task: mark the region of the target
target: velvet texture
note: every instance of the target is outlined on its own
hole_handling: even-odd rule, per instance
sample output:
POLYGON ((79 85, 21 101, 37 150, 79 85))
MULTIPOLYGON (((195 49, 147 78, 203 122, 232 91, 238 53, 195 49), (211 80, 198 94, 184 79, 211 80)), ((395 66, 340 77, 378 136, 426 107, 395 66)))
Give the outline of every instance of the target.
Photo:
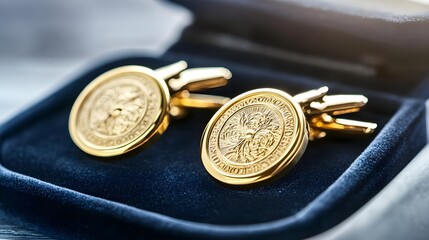
POLYGON ((332 93, 365 94, 370 100, 363 112, 354 114, 353 118, 376 122, 380 125, 373 137, 361 138, 329 138, 311 142, 301 160, 286 176, 271 184, 251 189, 236 189, 222 185, 211 178, 202 165, 199 154, 199 143, 202 132, 213 111, 193 111, 184 119, 172 122, 164 135, 145 151, 112 159, 102 159, 90 156, 79 150, 70 139, 68 131, 68 117, 71 106, 82 89, 98 75, 112 68, 124 65, 142 65, 155 68, 183 59, 188 61, 190 67, 205 66, 225 66, 234 73, 229 86, 211 92, 232 97, 247 90, 262 87, 271 87, 283 89, 292 94, 322 86, 324 81, 260 67, 188 55, 169 54, 159 58, 150 58, 135 54, 98 64, 85 71, 70 84, 1 127, 0 186, 2 208, 18 221, 49 235, 64 238, 95 238, 154 237, 225 239, 240 239, 263 238, 267 239, 302 238, 314 235, 335 225, 358 209, 381 189, 408 163, 425 144, 425 108, 422 100, 403 98, 393 95, 343 85, 333 82, 329 84, 332 93))

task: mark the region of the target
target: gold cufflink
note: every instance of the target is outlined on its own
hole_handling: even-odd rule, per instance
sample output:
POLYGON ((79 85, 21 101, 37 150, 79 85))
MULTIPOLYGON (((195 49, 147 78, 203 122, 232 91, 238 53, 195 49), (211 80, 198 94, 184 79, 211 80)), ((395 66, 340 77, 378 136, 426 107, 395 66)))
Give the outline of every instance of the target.
POLYGON ((79 148, 88 154, 105 157, 123 154, 148 143, 160 136, 168 127, 171 117, 182 117, 186 115, 188 108, 218 108, 228 101, 226 97, 198 94, 192 92, 226 85, 231 77, 230 71, 225 68, 201 68, 187 69, 187 62, 182 61, 154 70, 141 66, 125 66, 116 68, 104 73, 92 81, 80 94, 73 105, 69 119, 69 131, 72 139, 79 148))
POLYGON ((224 183, 234 185, 250 185, 279 176, 292 168, 299 160, 305 151, 308 141, 325 137, 328 134, 336 133, 369 134, 378 126, 374 123, 335 118, 335 116, 359 111, 367 102, 367 98, 361 95, 327 95, 328 87, 318 89, 291 96, 285 92, 269 88, 253 90, 242 94, 234 98, 217 111, 204 130, 201 142, 201 157, 204 166, 211 176, 224 183))

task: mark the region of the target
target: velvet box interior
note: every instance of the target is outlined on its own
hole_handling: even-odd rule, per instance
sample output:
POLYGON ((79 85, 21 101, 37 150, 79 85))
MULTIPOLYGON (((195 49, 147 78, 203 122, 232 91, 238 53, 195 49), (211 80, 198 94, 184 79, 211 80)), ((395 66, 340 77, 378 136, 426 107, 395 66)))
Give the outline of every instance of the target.
MULTIPOLYGON (((259 2, 249 1, 248 6, 237 9, 238 18, 248 22, 242 26, 252 26, 252 31, 239 32, 237 27, 219 27, 209 18, 196 16, 196 23, 186 30, 181 40, 161 57, 153 58, 136 53, 113 57, 91 65, 65 87, 2 126, 0 132, 1 153, 0 158, 0 201, 2 210, 22 224, 51 236, 63 238, 85 238, 168 237, 183 238, 238 239, 262 238, 266 239, 303 238, 314 235, 334 226, 357 210, 386 185, 416 154, 426 143, 425 115, 423 70, 405 79, 399 78, 412 70, 405 67, 399 70, 393 67, 393 60, 404 55, 406 51, 373 50, 378 42, 349 36, 365 46, 372 46, 365 49, 378 59, 376 66, 346 57, 353 56, 354 49, 334 49, 335 43, 326 44, 333 50, 328 57, 308 42, 306 47, 286 44, 277 46, 284 55, 266 54, 275 44, 270 42, 274 33, 280 29, 267 29, 273 19, 265 18, 268 25, 254 26, 248 16, 261 17, 268 12, 284 24, 289 23, 290 31, 300 32, 303 24, 318 30, 319 24, 288 19, 293 15, 275 15, 275 7, 260 9, 259 2), (331 137, 311 142, 301 160, 286 176, 271 184, 249 189, 238 189, 222 185, 211 178, 202 165, 199 153, 201 133, 214 111, 193 111, 184 119, 173 121, 164 135, 155 143, 143 151, 110 159, 101 159, 87 155, 75 146, 68 133, 68 117, 73 102, 84 87, 97 76, 112 68, 125 65, 140 65, 157 68, 179 60, 186 60, 191 67, 208 66, 221 66, 229 68, 233 74, 229 86, 210 92, 232 97, 247 90, 262 87, 280 88, 292 94, 326 85, 330 87, 331 93, 364 94, 370 101, 361 112, 354 114, 353 118, 375 122, 380 126, 373 136, 362 138, 339 138, 331 137), (241 42, 243 37, 246 41, 257 44, 260 51, 250 51, 251 48, 227 47, 241 42), (309 53, 315 54, 311 59, 299 57, 309 53), (266 38, 260 38, 260 31, 266 31, 266 38)), ((208 2, 203 7, 194 2, 181 1, 206 17, 205 9, 211 7, 235 7, 225 1, 208 2)), ((346 34, 340 29, 326 33, 340 38, 346 34)), ((279 34, 284 41, 291 36, 279 34)), ((301 13, 309 10, 302 6, 301 13)), ((396 24, 385 20, 383 24, 396 24)))

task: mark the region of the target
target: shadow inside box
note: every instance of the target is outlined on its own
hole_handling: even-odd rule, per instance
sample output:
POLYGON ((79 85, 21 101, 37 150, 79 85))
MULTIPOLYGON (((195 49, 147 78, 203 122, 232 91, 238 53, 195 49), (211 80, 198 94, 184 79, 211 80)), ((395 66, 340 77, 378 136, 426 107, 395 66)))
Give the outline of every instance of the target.
MULTIPOLYGON (((68 118, 71 105, 79 92, 93 77, 115 66, 127 64, 162 65, 171 59, 135 58, 128 58, 103 65, 82 76, 55 96, 55 104, 48 105, 53 101, 44 102, 45 106, 36 106, 29 115, 16 122, 13 131, 3 135, 1 165, 11 171, 35 178, 51 184, 99 198, 127 205, 138 209, 193 222, 226 225, 241 225, 254 224, 286 219, 312 206, 320 204, 319 197, 323 195, 337 205, 325 207, 334 209, 328 224, 310 227, 318 230, 339 221, 349 215, 375 194, 412 158, 424 141, 421 132, 413 130, 418 126, 411 126, 425 110, 419 103, 410 102, 400 99, 392 100, 390 95, 376 94, 368 92, 370 101, 367 108, 355 116, 359 119, 376 122, 380 129, 373 136, 365 138, 328 138, 310 142, 302 158, 296 166, 283 177, 270 184, 248 189, 236 189, 221 184, 213 180, 205 170, 201 162, 199 149, 201 133, 214 111, 192 111, 186 118, 173 121, 164 135, 147 149, 115 158, 111 160, 95 158, 80 151, 71 140, 68 131, 68 118), (391 136, 396 139, 408 132, 414 139, 409 152, 405 153, 402 146, 395 149, 390 145, 383 145, 386 137, 391 136), (398 150, 398 159, 384 166, 389 151, 393 153, 398 150), (341 197, 336 197, 337 193, 327 192, 330 188, 341 189, 342 184, 352 187, 340 193, 341 197), (366 186, 361 186, 372 172, 383 171, 366 186), (384 147, 379 155, 375 154, 375 147, 384 147), (365 173, 356 180, 350 175, 365 173), (400 128, 396 128, 391 124, 404 124, 400 128), (412 107, 416 116, 409 116, 412 107), (355 194, 351 193, 355 188, 361 188, 355 194), (369 161, 366 170, 364 165, 365 161, 369 161), (345 172, 349 172, 347 177, 343 176, 345 172), (377 163, 382 167, 373 167, 377 163), (381 128, 389 126, 387 130, 381 128)), ((254 87, 278 86, 282 80, 291 89, 296 87, 297 91, 317 85, 317 80, 311 79, 304 81, 285 78, 280 80, 281 74, 272 75, 270 71, 259 70, 256 74, 242 66, 236 67, 229 62, 227 67, 235 74, 229 89, 225 87, 225 94, 231 96, 247 88, 254 87)), ((208 61, 203 63, 209 66, 213 65, 208 61)), ((322 211, 315 219, 320 219, 322 211)))

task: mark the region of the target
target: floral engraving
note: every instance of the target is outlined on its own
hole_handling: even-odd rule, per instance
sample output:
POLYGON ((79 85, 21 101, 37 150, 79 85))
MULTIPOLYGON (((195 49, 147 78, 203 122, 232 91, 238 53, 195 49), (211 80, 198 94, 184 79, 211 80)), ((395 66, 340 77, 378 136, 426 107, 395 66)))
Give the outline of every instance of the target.
POLYGON ((282 121, 280 116, 270 108, 261 106, 249 106, 235 113, 226 121, 219 134, 219 148, 223 155, 230 161, 237 163, 251 163, 262 159, 269 155, 277 146, 282 136, 282 121))
POLYGON ((89 116, 89 127, 93 130, 101 134, 109 136, 115 136, 123 134, 134 128, 145 114, 147 105, 144 93, 138 86, 132 85, 119 85, 106 89, 97 96, 89 116))

